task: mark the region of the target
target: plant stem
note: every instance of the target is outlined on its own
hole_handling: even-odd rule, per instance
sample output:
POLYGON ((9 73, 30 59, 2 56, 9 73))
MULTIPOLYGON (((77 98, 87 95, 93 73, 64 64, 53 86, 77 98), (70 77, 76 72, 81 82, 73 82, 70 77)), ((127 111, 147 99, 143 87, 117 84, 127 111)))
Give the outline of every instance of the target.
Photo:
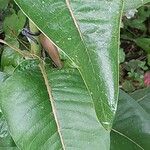
MULTIPOLYGON (((34 41, 32 41, 30 42, 31 46, 30 51, 31 53, 36 55, 40 57, 41 55, 41 47, 38 36, 36 36, 34 37, 37 42, 36 44, 34 41)), ((38 29, 31 20, 29 20, 29 26, 30 30, 32 33, 36 33, 40 31, 38 29)))

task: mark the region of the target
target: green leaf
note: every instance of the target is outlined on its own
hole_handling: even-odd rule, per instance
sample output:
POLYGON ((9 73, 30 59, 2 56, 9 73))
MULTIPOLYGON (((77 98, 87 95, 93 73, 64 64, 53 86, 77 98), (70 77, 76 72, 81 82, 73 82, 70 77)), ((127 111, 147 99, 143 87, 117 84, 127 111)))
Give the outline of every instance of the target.
POLYGON ((133 84, 130 80, 125 80, 122 84, 123 91, 124 90, 127 92, 131 92, 135 91, 135 88, 133 84))
POLYGON ((78 69, 91 96, 94 102, 98 119, 99 119, 104 126, 108 129, 111 128, 114 116, 116 110, 118 93, 118 69, 119 55, 118 57, 119 37, 120 32, 119 30, 120 26, 120 22, 122 11, 122 0, 101 1, 99 0, 78 1, 74 0, 69 2, 68 0, 59 0, 55 1, 53 0, 49 1, 45 0, 41 1, 33 0, 25 1, 27 0, 15 0, 18 5, 31 20, 37 25, 39 29, 55 43, 65 54, 72 63, 74 67, 78 69))
POLYGON ((125 61, 125 53, 123 48, 120 48, 119 53, 119 62, 122 63, 125 61))
POLYGON ((8 150, 6 149, 10 150, 13 149, 11 150, 16 149, 17 149, 17 148, 14 142, 9 133, 7 124, 5 119, 1 112, 0 113, 0 149, 4 150, 8 150))
POLYGON ((82 149, 91 150, 91 149, 98 150, 109 150, 110 143, 109 140, 109 132, 104 129, 98 121, 94 110, 93 103, 89 95, 81 77, 79 73, 76 69, 56 70, 52 70, 48 68, 46 72, 42 65, 38 65, 38 62, 30 61, 25 61, 15 70, 14 74, 3 83, 0 94, 1 99, 2 111, 6 118, 7 122, 9 126, 10 132, 14 140, 18 147, 22 150, 38 150, 36 149, 55 150, 61 149, 70 150, 84 150, 82 149))
MULTIPOLYGON (((20 64, 20 62, 24 61, 23 60, 22 56, 17 52, 13 50, 11 50, 13 49, 7 46, 5 46, 1 57, 1 64, 2 68, 5 68, 7 66, 11 66, 15 67, 20 64)), ((15 39, 7 40, 6 38, 6 42, 7 41, 12 45, 17 48, 19 48, 19 44, 17 40, 15 39)))
POLYGON ((144 22, 145 21, 142 17, 142 19, 135 19, 131 21, 132 20, 127 20, 126 22, 126 26, 130 26, 131 28, 135 28, 140 30, 144 32, 147 30, 145 25, 144 22))
POLYGON ((114 123, 113 128, 111 134, 111 150, 149 150, 150 144, 150 119, 150 113, 146 110, 149 109, 150 111, 150 105, 148 105, 147 101, 150 101, 150 99, 144 99, 142 100, 145 105, 147 105, 147 109, 140 104, 136 101, 129 95, 122 91, 120 91, 120 94, 118 108, 116 117, 114 123))
POLYGON ((133 9, 140 8, 138 7, 142 6, 147 3, 150 2, 150 0, 125 0, 124 12, 125 11, 127 11, 133 9))
POLYGON ((2 82, 6 79, 6 75, 2 72, 0 72, 0 86, 2 82))
POLYGON ((5 10, 7 8, 9 0, 0 0, 0 11, 5 10))
POLYGON ((150 54, 150 38, 139 38, 135 39, 136 44, 144 50, 145 50, 146 53, 150 54))
POLYGON ((150 88, 143 88, 145 89, 138 90, 134 92, 131 94, 130 94, 132 98, 136 100, 143 108, 150 116, 150 107, 149 109, 150 103, 150 88))
MULTIPOLYGON (((4 117, 1 112, 1 108, 0 110, 0 149, 5 150, 15 150, 16 148, 15 144, 9 133, 8 128, 8 126, 4 117)), ((4 83, 4 81, 7 77, 4 73, 0 72, 0 86, 3 81, 4 83)))
POLYGON ((26 17, 25 16, 22 12, 23 11, 19 11, 16 15, 16 13, 14 13, 11 15, 5 18, 4 22, 3 23, 3 29, 6 35, 12 37, 16 38, 19 34, 24 26, 26 21, 26 17))

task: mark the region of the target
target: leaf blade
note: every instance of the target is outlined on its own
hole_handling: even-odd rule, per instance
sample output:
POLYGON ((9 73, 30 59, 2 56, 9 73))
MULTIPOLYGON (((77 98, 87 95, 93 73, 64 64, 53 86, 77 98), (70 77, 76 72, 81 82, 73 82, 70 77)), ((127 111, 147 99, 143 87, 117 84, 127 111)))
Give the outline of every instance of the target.
MULTIPOLYGON (((150 145, 149 143, 150 137, 149 131, 150 127, 150 122, 149 115, 150 115, 146 107, 142 107, 145 105, 140 104, 126 93, 120 90, 120 95, 118 109, 115 121, 113 127, 114 130, 112 130, 111 135, 111 150, 118 150, 122 149, 123 150, 127 149, 132 150, 148 150, 150 145)), ((148 99, 145 98, 145 103, 147 104, 148 99)))
POLYGON ((147 3, 150 2, 150 0, 132 0, 132 2, 129 0, 125 0, 125 3, 124 12, 128 11, 132 9, 136 9, 140 7, 141 6, 142 6, 147 3))
POLYGON ((60 148, 69 150, 70 149, 81 149, 86 148, 87 150, 93 148, 96 150, 102 149, 103 150, 109 150, 109 132, 104 129, 99 123, 96 117, 94 109, 91 100, 80 76, 77 70, 73 69, 67 70, 46 70, 48 77, 49 85, 51 85, 53 98, 55 101, 55 108, 57 112, 57 119, 58 119, 60 128, 59 129, 62 135, 64 146, 62 145, 56 122, 52 109, 47 89, 40 69, 34 62, 30 61, 31 62, 23 62, 21 66, 16 69, 15 73, 2 84, 1 94, 1 98, 2 110, 7 120, 10 130, 10 132, 17 145, 20 149, 30 149, 35 150, 39 148, 54 150, 60 148))
POLYGON ((84 81, 90 93, 95 105, 98 118, 105 127, 105 128, 110 129, 112 124, 112 120, 113 120, 116 109, 118 94, 118 67, 119 27, 122 11, 122 0, 105 1, 101 1, 97 0, 93 2, 94 1, 71 1, 69 4, 68 0, 54 1, 27 1, 15 0, 28 17, 33 21, 44 34, 51 38, 54 43, 62 50, 78 69, 81 74, 84 81), (34 9, 35 11, 30 11, 30 8, 34 9), (40 13, 38 12, 40 7, 40 13))

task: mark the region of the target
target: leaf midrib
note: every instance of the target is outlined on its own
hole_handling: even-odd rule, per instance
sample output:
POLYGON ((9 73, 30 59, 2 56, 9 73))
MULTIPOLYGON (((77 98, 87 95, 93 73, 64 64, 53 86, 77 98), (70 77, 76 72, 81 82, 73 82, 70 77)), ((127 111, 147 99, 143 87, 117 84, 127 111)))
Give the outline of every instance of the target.
POLYGON ((145 150, 142 146, 129 137, 121 132, 113 128, 112 127, 112 131, 116 133, 125 138, 137 146, 142 150, 145 150))
POLYGON ((55 102, 52 96, 52 91, 50 86, 49 83, 47 75, 44 64, 43 63, 42 61, 39 65, 39 67, 40 69, 45 82, 45 86, 46 86, 49 97, 49 99, 51 104, 52 110, 55 120, 57 127, 58 132, 61 142, 63 150, 67 149, 65 147, 65 146, 63 137, 61 131, 60 124, 58 118, 56 107, 55 102))
MULTIPOLYGON (((88 52, 88 49, 84 41, 84 39, 81 32, 75 17, 69 3, 69 0, 66 0, 66 4, 69 11, 76 27, 76 29, 77 29, 80 36, 82 42, 85 48, 85 52, 87 53, 88 59, 89 59, 91 63, 90 62, 92 69, 93 73, 95 73, 96 74, 93 66, 92 61, 88 52)), ((86 80, 85 80, 83 75, 80 69, 80 66, 78 67, 77 68, 83 80, 88 91, 90 97, 91 97, 93 105, 96 106, 94 104, 94 100, 91 94, 91 92, 87 83, 86 80)), ((103 104, 101 99, 100 98, 101 103, 100 101, 101 105, 103 105, 102 108, 103 112, 102 113, 104 114, 105 118, 106 121, 107 115, 105 115, 104 105, 103 104)), ((98 87, 99 92, 100 90, 98 85, 98 87)), ((74 61, 73 62, 77 65, 74 61)))

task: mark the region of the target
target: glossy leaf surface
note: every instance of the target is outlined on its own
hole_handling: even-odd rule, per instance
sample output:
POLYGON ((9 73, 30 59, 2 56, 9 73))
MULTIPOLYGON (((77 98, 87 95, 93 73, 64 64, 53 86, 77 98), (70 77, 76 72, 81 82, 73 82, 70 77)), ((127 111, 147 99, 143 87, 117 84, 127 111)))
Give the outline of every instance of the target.
POLYGON ((78 69, 90 94, 90 95, 94 102, 98 119, 99 119, 106 129, 110 129, 112 124, 112 120, 113 120, 116 109, 118 94, 118 64, 119 60, 118 56, 119 36, 120 19, 122 11, 122 0, 113 0, 109 1, 91 0, 86 1, 84 0, 79 1, 73 0, 69 2, 68 0, 27 0, 15 0, 16 2, 28 17, 37 25, 39 29, 55 43, 65 54, 72 63, 73 66, 78 69))
POLYGON ((120 94, 118 108, 116 117, 114 122, 113 129, 111 133, 111 150, 149 150, 150 144, 150 131, 150 112, 146 110, 150 110, 150 105, 148 105, 150 101, 150 99, 146 99, 146 97, 141 100, 142 104, 139 104, 138 101, 135 100, 123 91, 120 91, 120 94))
MULTIPOLYGON (((13 140, 10 135, 9 131, 8 130, 8 126, 6 121, 1 111, 1 108, 0 110, 0 150, 17 150, 17 148, 13 140)), ((4 83, 4 81, 7 77, 4 73, 0 72, 0 87, 3 81, 4 83)))
POLYGON ((17 149, 17 148, 14 142, 9 133, 7 123, 4 117, 0 111, 0 149, 3 150, 8 150, 6 149, 10 150, 14 150, 17 149))
POLYGON ((139 90, 136 91, 131 94, 130 94, 132 98, 136 100, 141 106, 141 108, 142 106, 144 110, 150 115, 150 87, 148 88, 146 88, 139 90))
POLYGON ((91 150, 91 149, 98 150, 109 150, 109 132, 104 129, 97 120, 92 101, 90 98, 80 75, 76 69, 58 70, 50 70, 45 72, 34 62, 31 61, 22 63, 11 77, 6 80, 2 85, 0 96, 1 96, 1 100, 2 110, 7 120, 10 130, 10 132, 18 147, 23 150, 38 150, 36 149, 55 150, 61 149, 70 150, 84 150, 82 149, 91 150))

